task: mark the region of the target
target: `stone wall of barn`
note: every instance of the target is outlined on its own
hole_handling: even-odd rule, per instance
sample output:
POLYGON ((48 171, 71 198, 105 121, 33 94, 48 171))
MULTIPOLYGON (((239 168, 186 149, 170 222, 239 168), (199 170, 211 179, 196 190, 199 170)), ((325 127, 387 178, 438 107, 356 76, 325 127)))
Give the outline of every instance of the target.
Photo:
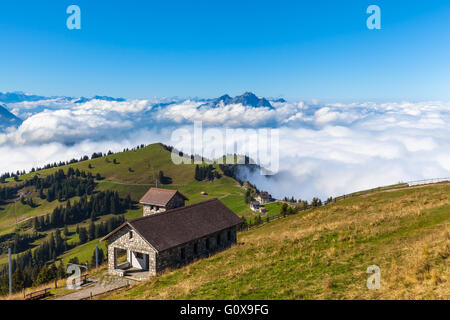
POLYGON ((217 252, 228 248, 234 244, 236 244, 237 238, 236 227, 233 227, 210 235, 183 245, 163 251, 158 253, 156 259, 156 272, 158 273, 163 271, 166 269, 171 269, 180 267, 200 258, 206 257, 217 252), (218 236, 220 240, 218 243, 218 236), (208 246, 208 241, 209 243, 209 249, 208 246))
POLYGON ((113 235, 108 239, 108 266, 110 274, 115 274, 117 265, 115 264, 114 253, 114 248, 125 250, 129 250, 140 253, 144 254, 148 254, 149 258, 149 264, 148 262, 149 272, 152 276, 156 274, 156 251, 141 237, 133 230, 127 225, 113 235), (132 236, 130 239, 130 231, 132 236))
POLYGON ((165 212, 166 210, 166 208, 161 206, 151 205, 144 205, 143 208, 143 216, 147 216, 159 213, 165 212))
POLYGON ((144 205, 143 208, 143 216, 147 216, 158 213, 164 212, 167 210, 185 206, 185 202, 184 198, 183 198, 177 194, 167 203, 168 204, 164 207, 153 205, 144 205))
POLYGON ((156 213, 156 210, 153 208, 156 206, 148 205, 144 205, 143 208, 143 216, 148 216, 156 213))
POLYGON ((115 248, 148 254, 149 258, 149 275, 154 276, 167 269, 175 269, 187 264, 197 259, 203 258, 228 248, 237 243, 237 235, 236 226, 190 242, 186 244, 160 252, 156 252, 150 245, 133 230, 128 226, 126 226, 108 239, 108 265, 110 274, 117 274, 117 268, 114 257, 114 248, 115 248), (133 235, 130 240, 130 230, 133 235))

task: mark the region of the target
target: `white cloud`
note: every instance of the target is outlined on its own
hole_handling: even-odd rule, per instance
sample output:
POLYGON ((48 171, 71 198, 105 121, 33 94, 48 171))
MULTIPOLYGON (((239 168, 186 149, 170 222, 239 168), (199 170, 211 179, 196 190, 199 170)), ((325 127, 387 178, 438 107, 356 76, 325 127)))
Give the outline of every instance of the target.
POLYGON ((252 174, 251 180, 279 197, 288 196, 304 198, 334 196, 366 188, 408 180, 450 176, 450 103, 439 102, 399 103, 377 103, 325 104, 298 102, 274 103, 274 109, 249 107, 238 104, 221 105, 214 108, 201 105, 205 102, 194 100, 187 100, 163 106, 156 106, 161 100, 147 100, 115 101, 93 100, 78 105, 67 99, 57 98, 50 100, 9 104, 16 115, 26 115, 24 123, 16 130, 0 133, 0 171, 22 170, 56 161, 67 160, 97 151, 117 150, 143 143, 163 142, 171 145, 170 132, 182 126, 189 128, 194 121, 203 121, 203 125, 219 128, 259 128, 264 127, 280 129, 280 174, 270 178, 252 174))

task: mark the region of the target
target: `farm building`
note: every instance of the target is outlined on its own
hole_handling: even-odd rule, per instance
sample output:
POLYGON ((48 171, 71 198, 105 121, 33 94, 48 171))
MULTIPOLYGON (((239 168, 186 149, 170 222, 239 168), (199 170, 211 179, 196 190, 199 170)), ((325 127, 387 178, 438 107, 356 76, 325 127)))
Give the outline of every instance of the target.
POLYGON ((216 198, 185 207, 181 207, 149 215, 124 223, 102 239, 108 241, 108 255, 109 273, 119 275, 127 275, 136 272, 145 272, 148 276, 153 276, 166 269, 179 267, 195 259, 207 256, 218 251, 225 249, 236 243, 236 226, 242 223, 241 219, 216 198), (125 261, 119 265, 118 260, 121 251, 123 253, 122 257, 125 261))
POLYGON ((250 204, 250 209, 253 211, 263 213, 267 212, 266 208, 257 201, 252 201, 250 204))
POLYGON ((141 198, 140 203, 143 204, 143 208, 144 216, 146 216, 166 211, 167 210, 185 206, 185 201, 189 200, 189 199, 176 190, 163 189, 159 188, 150 188, 145 195, 141 198))
POLYGON ((267 192, 260 192, 255 198, 255 200, 259 202, 261 204, 269 203, 269 202, 273 201, 273 199, 271 195, 267 192))

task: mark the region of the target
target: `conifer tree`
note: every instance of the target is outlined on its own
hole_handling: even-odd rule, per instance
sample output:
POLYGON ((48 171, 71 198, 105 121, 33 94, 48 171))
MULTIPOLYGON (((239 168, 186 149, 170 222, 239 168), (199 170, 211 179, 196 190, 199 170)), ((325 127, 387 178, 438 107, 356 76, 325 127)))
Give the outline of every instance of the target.
POLYGON ((91 219, 91 222, 88 229, 88 237, 89 241, 91 241, 95 239, 95 225, 93 221, 91 219))

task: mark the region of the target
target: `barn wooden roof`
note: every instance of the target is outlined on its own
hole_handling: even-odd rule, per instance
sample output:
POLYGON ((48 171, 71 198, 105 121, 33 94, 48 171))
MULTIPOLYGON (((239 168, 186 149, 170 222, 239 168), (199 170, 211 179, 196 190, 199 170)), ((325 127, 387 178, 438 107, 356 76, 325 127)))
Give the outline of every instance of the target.
POLYGON ((163 189, 157 188, 153 188, 152 186, 147 192, 140 200, 140 203, 145 204, 151 205, 166 206, 169 201, 177 194, 186 200, 190 200, 176 190, 163 189))
POLYGON ((103 238, 102 241, 107 239, 128 224, 155 249, 160 252, 192 241, 217 232, 233 227, 242 223, 242 219, 240 218, 217 199, 213 199, 189 206, 169 210, 165 212, 143 217, 127 222, 103 238))

